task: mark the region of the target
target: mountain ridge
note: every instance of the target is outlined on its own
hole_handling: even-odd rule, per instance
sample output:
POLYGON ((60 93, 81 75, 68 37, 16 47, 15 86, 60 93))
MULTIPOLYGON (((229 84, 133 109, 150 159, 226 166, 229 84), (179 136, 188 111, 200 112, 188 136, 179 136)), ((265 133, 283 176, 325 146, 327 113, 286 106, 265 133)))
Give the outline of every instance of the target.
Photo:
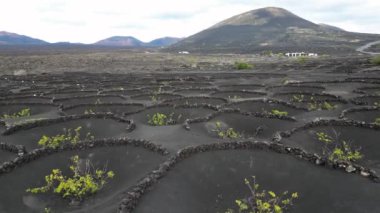
POLYGON ((186 38, 171 46, 166 49, 168 51, 184 51, 206 53, 258 53, 270 51, 276 52, 301 51, 318 52, 322 53, 343 52, 354 52, 357 46, 376 40, 380 40, 380 35, 348 32, 333 26, 324 24, 319 25, 298 16, 284 9, 275 7, 268 7, 249 11, 244 13, 233 16, 214 25, 200 32, 186 38))

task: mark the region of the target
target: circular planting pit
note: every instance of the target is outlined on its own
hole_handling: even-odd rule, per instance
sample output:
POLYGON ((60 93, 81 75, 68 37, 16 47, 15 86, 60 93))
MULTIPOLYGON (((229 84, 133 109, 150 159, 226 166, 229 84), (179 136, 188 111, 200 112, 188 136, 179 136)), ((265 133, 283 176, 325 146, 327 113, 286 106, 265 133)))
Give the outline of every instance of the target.
POLYGON ((122 90, 120 89, 118 90, 102 91, 101 94, 108 95, 115 95, 130 96, 128 97, 132 96, 139 95, 145 92, 140 89, 130 89, 126 90, 124 89, 122 90))
POLYGON ((22 96, 18 97, 9 97, 0 99, 0 103, 51 103, 51 98, 47 97, 35 96, 22 96))
POLYGON ((267 94, 259 92, 243 91, 218 91, 211 94, 212 97, 225 98, 225 99, 234 100, 250 98, 257 98, 262 97, 266 95, 267 94))
POLYGON ((188 88, 184 89, 180 89, 174 90, 174 92, 182 95, 189 96, 194 96, 198 95, 200 96, 209 95, 209 94, 217 91, 217 89, 213 88, 188 88))
POLYGON ((246 115, 241 113, 235 112, 222 112, 210 117, 208 120, 191 123, 190 126, 191 131, 195 131, 208 136, 218 138, 228 138, 233 139, 246 138, 253 137, 263 139, 269 139, 273 137, 276 132, 290 129, 296 125, 296 122, 286 118, 281 119, 274 117, 276 116, 271 117, 270 115, 246 115), (227 136, 223 137, 218 134, 221 132, 227 133, 228 129, 233 129, 232 136, 234 132, 238 134, 237 138, 233 136, 229 137, 227 136), (219 128, 217 123, 220 123, 219 128))
POLYGON ((144 109, 146 107, 142 104, 85 104, 81 105, 78 105, 65 108, 63 110, 66 114, 73 115, 89 114, 96 113, 112 113, 117 115, 130 114, 144 109))
POLYGON ((308 162, 296 158, 292 156, 261 150, 250 151, 246 150, 232 150, 228 151, 216 151, 196 154, 189 158, 179 162, 158 182, 153 185, 151 191, 143 196, 139 201, 136 208, 133 212, 140 213, 154 212, 159 213, 172 213, 179 212, 183 213, 204 212, 225 212, 229 207, 239 211, 234 200, 248 198, 250 191, 244 183, 245 178, 250 179, 254 175, 261 190, 269 190, 274 192, 278 195, 284 191, 297 192, 299 196, 294 202, 289 211, 295 213, 345 212, 349 213, 366 212, 375 212, 380 211, 379 201, 380 191, 380 185, 370 181, 357 175, 348 174, 322 167, 314 166, 308 162))
POLYGON ((161 105, 157 105, 159 106, 154 106, 147 109, 136 114, 130 115, 128 118, 142 124, 155 126, 152 122, 153 116, 160 114, 165 115, 166 119, 163 120, 165 124, 163 126, 169 125, 182 124, 185 120, 190 119, 205 117, 215 112, 216 111, 208 107, 198 106, 181 106, 161 105))
POLYGON ((376 86, 378 87, 366 87, 358 88, 356 91, 356 92, 365 94, 370 95, 375 95, 379 96, 380 94, 380 87, 376 86))
POLYGON ((17 154, 15 153, 3 150, 0 149, 0 165, 5 162, 10 161, 16 158, 17 156, 17 154))
POLYGON ((273 100, 250 100, 248 101, 244 101, 232 103, 226 106, 227 107, 235 109, 239 109, 241 112, 260 113, 268 113, 273 114, 278 113, 289 116, 293 116, 307 112, 307 108, 301 108, 288 104, 289 103, 273 100))
POLYGON ((361 105, 378 106, 380 106, 380 96, 361 96, 363 97, 358 97, 353 99, 352 101, 354 104, 361 105))
POLYGON ((0 104, 0 116, 7 115, 13 115, 18 113, 22 111, 22 110, 29 109, 30 113, 30 115, 36 115, 49 112, 52 111, 57 111, 58 109, 58 107, 54 105, 50 104, 32 103, 19 104, 17 103, 13 103, 9 104, 0 104))
POLYGON ((0 136, 0 140, 13 145, 23 145, 29 150, 35 149, 41 147, 37 144, 43 135, 51 137, 59 135, 66 135, 65 130, 71 130, 72 135, 75 135, 75 128, 81 127, 79 140, 87 140, 92 138, 92 135, 95 139, 108 138, 120 138, 125 136, 130 131, 130 124, 111 118, 75 118, 67 117, 65 118, 54 119, 49 121, 42 121, 38 124, 38 120, 35 124, 23 125, 18 127, 14 127, 15 131, 7 131, 5 136, 0 136), (86 137, 89 132, 91 136, 86 137))
POLYGON ((300 91, 302 91, 308 93, 320 93, 326 90, 324 89, 326 88, 319 86, 305 86, 299 85, 301 86, 293 85, 283 85, 279 86, 276 86, 268 87, 267 90, 272 92, 275 93, 279 93, 283 92, 288 93, 296 93, 300 91))
POLYGON ((11 173, 0 175, 0 188, 1 192, 0 199, 0 211, 9 213, 30 212, 44 212, 44 208, 50 208, 52 212, 96 212, 103 213, 117 211, 117 206, 121 199, 122 193, 135 183, 147 173, 156 167, 159 163, 163 161, 164 157, 158 154, 139 147, 127 146, 118 147, 102 148, 97 148, 84 151, 66 151, 52 155, 40 158, 12 171, 11 173), (107 180, 108 183, 100 190, 96 194, 86 197, 83 202, 70 205, 70 201, 62 198, 58 195, 51 192, 40 194, 35 194, 25 191, 29 188, 38 187, 45 185, 45 176, 51 173, 52 169, 60 169, 62 173, 68 175, 72 174, 68 168, 70 164, 70 157, 78 155, 83 167, 86 160, 90 160, 92 167, 103 169, 105 165, 108 171, 113 171, 115 175, 112 179, 107 180))
POLYGON ((222 85, 218 87, 222 90, 230 90, 234 91, 239 90, 243 90, 250 91, 259 90, 265 87, 263 85, 255 84, 235 84, 231 85, 222 85))
POLYGON ((298 92, 299 93, 277 93, 272 96, 281 100, 283 100, 288 102, 297 103, 307 102, 316 101, 337 101, 341 100, 340 98, 333 95, 325 94, 306 93, 302 93, 298 92))
POLYGON ((349 110, 343 114, 343 116, 349 119, 355 120, 358 121, 363 121, 367 123, 378 123, 380 126, 380 113, 380 108, 352 108, 354 109, 349 110), (377 120, 375 119, 379 119, 379 120, 377 120))
POLYGON ((160 93, 158 94, 150 94, 136 95, 131 97, 132 100, 147 101, 155 102, 159 101, 163 101, 172 99, 177 98, 181 98, 182 96, 177 94, 165 93, 160 93))
POLYGON ((89 96, 77 97, 67 98, 55 99, 54 102, 59 104, 63 104, 65 106, 69 106, 81 104, 93 104, 112 103, 125 103, 126 101, 126 99, 120 96, 116 96, 107 95, 103 96, 89 96))
POLYGON ((287 146, 298 147, 304 149, 309 152, 316 153, 323 155, 324 150, 326 156, 330 156, 330 152, 334 150, 334 146, 337 145, 341 146, 343 141, 347 143, 352 151, 357 150, 362 154, 362 158, 357 160, 357 163, 373 169, 379 173, 380 171, 380 155, 378 151, 380 148, 380 144, 378 140, 380 136, 380 131, 372 129, 353 126, 343 126, 350 124, 342 122, 342 125, 323 125, 312 127, 297 131, 288 138, 283 138, 282 142, 287 146), (326 142, 323 142, 317 135, 323 133, 327 135, 326 138, 333 140, 327 146, 330 151, 326 152, 325 150, 326 142))
POLYGON ((169 85, 175 87, 185 88, 202 87, 212 87, 213 85, 212 83, 208 82, 170 82, 169 85))
POLYGON ((227 101, 227 100, 222 98, 210 97, 205 97, 202 96, 198 97, 185 97, 168 100, 164 101, 164 103, 179 105, 184 105, 184 104, 189 105, 200 104, 198 105, 204 104, 215 105, 213 106, 222 105, 228 102, 227 101))
POLYGON ((66 92, 54 92, 46 95, 46 96, 58 99, 63 98, 67 98, 79 96, 92 96, 97 95, 98 92, 93 90, 91 91, 84 91, 66 92))

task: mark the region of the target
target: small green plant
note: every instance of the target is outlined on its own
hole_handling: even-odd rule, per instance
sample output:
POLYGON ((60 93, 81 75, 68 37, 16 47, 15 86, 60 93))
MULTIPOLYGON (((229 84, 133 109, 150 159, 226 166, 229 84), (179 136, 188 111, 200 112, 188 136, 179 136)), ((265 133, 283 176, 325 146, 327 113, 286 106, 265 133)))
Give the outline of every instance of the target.
POLYGON ((297 57, 297 62, 300 64, 305 64, 307 62, 308 58, 309 57, 303 56, 299 56, 301 57, 297 57))
POLYGON ((298 95, 293 95, 291 99, 291 102, 300 103, 304 101, 305 96, 302 94, 298 95))
POLYGON ((235 62, 235 69, 241 70, 252 69, 253 67, 253 65, 245 62, 235 62))
MULTIPOLYGON (((86 169, 81 169, 79 160, 79 156, 75 156, 71 157, 71 164, 69 168, 72 173, 71 177, 65 177, 60 169, 53 169, 51 173, 45 177, 46 186, 39 187, 33 188, 29 188, 25 191, 35 194, 46 193, 50 191, 54 193, 59 194, 62 198, 66 198, 72 201, 82 201, 86 197, 95 193, 102 189, 109 179, 112 179, 115 175, 113 171, 107 171, 106 165, 103 169, 94 169, 93 166, 89 160, 86 161, 86 169)), ((45 212, 51 212, 51 208, 45 208, 45 212)))
POLYGON ((352 149, 348 142, 347 142, 343 140, 339 140, 339 134, 336 134, 336 138, 335 139, 331 136, 326 133, 322 132, 317 132, 316 134, 317 138, 319 141, 324 143, 323 151, 323 155, 327 157, 330 161, 347 161, 354 162, 363 158, 363 156, 359 150, 361 149, 352 149))
POLYGON ((279 116, 288 116, 288 112, 284 111, 276 110, 278 109, 274 109, 268 114, 279 116))
POLYGON ((332 104, 326 101, 322 102, 313 101, 309 103, 308 104, 308 109, 311 110, 333 110, 337 108, 337 105, 332 104))
POLYGON ((241 98, 240 96, 235 95, 233 96, 228 96, 228 99, 231 100, 237 100, 241 98))
POLYGON ((95 104, 102 104, 102 101, 98 98, 95 102, 95 104))
POLYGON ((248 198, 242 199, 238 199, 235 201, 238 210, 236 211, 232 209, 228 209, 225 213, 232 213, 236 212, 243 213, 282 213, 288 210, 293 205, 294 200, 299 198, 298 192, 289 193, 287 190, 279 195, 272 191, 262 190, 261 191, 258 183, 257 185, 255 175, 252 178, 252 183, 247 179, 245 179, 245 183, 250 190, 250 194, 248 198))
POLYGON ((380 102, 374 102, 374 106, 379 107, 380 107, 380 102))
POLYGON ((380 125, 380 118, 376 118, 374 122, 376 125, 380 125))
POLYGON ((84 112, 85 115, 90 114, 95 114, 95 111, 91 109, 86 109, 84 112))
POLYGON ((25 108, 23 109, 18 112, 11 114, 3 114, 1 117, 1 118, 6 119, 12 119, 22 117, 29 117, 31 114, 31 112, 29 108, 25 108))
POLYGON ((216 129, 212 130, 217 133, 217 135, 221 138, 225 138, 236 139, 241 137, 241 135, 232 128, 229 128, 225 130, 223 130, 222 125, 220 121, 217 121, 215 124, 216 129))
POLYGON ((354 162, 361 159, 364 156, 357 150, 352 150, 352 149, 349 144, 345 141, 342 141, 342 146, 340 147, 335 147, 332 152, 329 156, 329 160, 334 161, 338 160, 341 161, 349 161, 354 162))
POLYGON ((52 213, 52 212, 51 208, 46 207, 45 209, 44 207, 44 213, 52 213))
POLYGON ((319 141, 320 141, 326 144, 329 144, 333 142, 333 138, 324 132, 317 132, 316 135, 319 141))
POLYGON ((156 103, 156 102, 160 101, 159 94, 163 93, 162 92, 162 88, 160 85, 157 90, 153 91, 153 93, 150 97, 152 102, 156 103))
MULTIPOLYGON (((54 148, 56 148, 60 146, 65 142, 70 142, 68 143, 74 144, 78 143, 81 139, 81 132, 80 134, 82 127, 80 126, 76 128, 75 127, 74 132, 70 129, 64 129, 64 133, 53 136, 51 136, 43 135, 39 141, 38 140, 38 145, 45 147, 54 148)), ((85 140, 94 139, 94 135, 93 137, 89 131, 84 139, 85 140)))
POLYGON ((176 119, 172 118, 174 117, 174 113, 167 115, 163 113, 158 113, 158 112, 154 114, 152 115, 154 116, 147 115, 148 119, 148 124, 152 125, 153 126, 163 126, 173 124, 177 122, 177 121, 181 119, 182 115, 183 114, 178 115, 176 119))
POLYGON ((380 55, 378 56, 376 56, 372 58, 370 62, 375 65, 380 65, 380 55))

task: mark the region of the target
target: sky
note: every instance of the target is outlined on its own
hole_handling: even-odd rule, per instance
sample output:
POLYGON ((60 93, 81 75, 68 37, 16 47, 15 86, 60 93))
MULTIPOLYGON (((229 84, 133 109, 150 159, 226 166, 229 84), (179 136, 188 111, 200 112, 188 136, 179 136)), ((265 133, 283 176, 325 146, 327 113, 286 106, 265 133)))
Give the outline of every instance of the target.
POLYGON ((284 8, 299 16, 315 23, 323 23, 339 27, 349 31, 380 34, 380 0, 272 0, 162 0, 156 1, 140 0, 136 1, 126 0, 0 0, 0 31, 7 31, 25 35, 51 42, 60 42, 64 41, 86 43, 92 43, 113 36, 133 36, 145 42, 158 38, 167 36, 176 37, 186 37, 194 34, 232 16, 255 9, 271 6, 284 8))

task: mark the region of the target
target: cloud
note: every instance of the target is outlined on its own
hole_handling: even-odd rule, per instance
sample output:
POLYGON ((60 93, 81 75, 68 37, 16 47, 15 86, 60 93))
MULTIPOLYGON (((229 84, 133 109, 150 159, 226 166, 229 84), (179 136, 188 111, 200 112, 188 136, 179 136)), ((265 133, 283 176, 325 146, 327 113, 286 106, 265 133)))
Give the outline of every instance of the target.
POLYGON ((52 42, 65 41, 91 43, 115 35, 134 36, 144 41, 148 41, 159 37, 168 36, 185 37, 196 33, 234 15, 262 7, 273 6, 284 8, 304 18, 316 23, 324 23, 337 26, 347 30, 363 32, 380 33, 380 14, 378 10, 380 6, 380 0, 363 0, 359 2, 355 0, 322 0, 314 1, 306 0, 302 1, 296 0, 269 0, 265 1, 253 0, 191 0, 166 0, 156 1, 140 0, 136 1, 128 0, 109 0, 105 1, 81 0, 1 0, 0 15, 0 30, 4 30, 32 36, 52 42))

